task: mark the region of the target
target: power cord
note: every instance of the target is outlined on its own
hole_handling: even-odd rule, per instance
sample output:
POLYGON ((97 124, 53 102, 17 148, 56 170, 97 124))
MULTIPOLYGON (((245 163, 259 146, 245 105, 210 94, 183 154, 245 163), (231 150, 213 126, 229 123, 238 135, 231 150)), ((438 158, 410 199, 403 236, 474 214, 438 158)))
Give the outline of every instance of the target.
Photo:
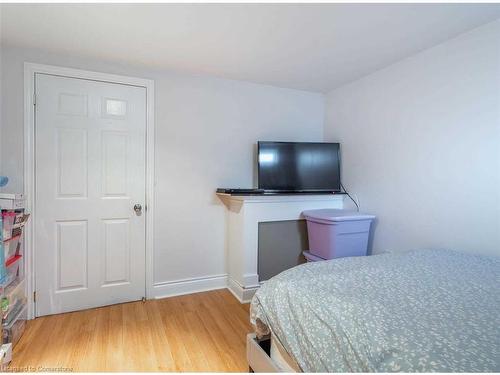
POLYGON ((357 212, 359 212, 360 208, 358 203, 353 198, 342 183, 340 183, 341 187, 349 198, 352 200, 355 205, 357 209, 357 212))

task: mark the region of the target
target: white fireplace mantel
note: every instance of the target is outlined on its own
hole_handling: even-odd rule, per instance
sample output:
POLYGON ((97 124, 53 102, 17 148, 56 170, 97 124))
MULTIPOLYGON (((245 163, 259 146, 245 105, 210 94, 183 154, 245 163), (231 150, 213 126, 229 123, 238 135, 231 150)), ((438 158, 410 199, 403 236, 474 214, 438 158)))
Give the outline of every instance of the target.
POLYGON ((225 194, 217 194, 227 208, 227 222, 228 286, 231 292, 243 303, 249 301, 259 286, 258 265, 258 227, 260 222, 282 221, 303 219, 302 214, 304 210, 327 208, 343 208, 344 195, 259 195, 237 196, 225 194))

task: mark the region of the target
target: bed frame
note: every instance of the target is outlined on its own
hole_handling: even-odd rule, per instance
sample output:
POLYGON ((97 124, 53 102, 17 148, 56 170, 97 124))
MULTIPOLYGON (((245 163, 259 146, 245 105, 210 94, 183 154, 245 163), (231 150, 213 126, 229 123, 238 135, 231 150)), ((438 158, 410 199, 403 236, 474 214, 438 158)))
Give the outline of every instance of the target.
POLYGON ((249 372, 251 373, 255 372, 274 373, 280 372, 280 370, 270 357, 271 339, 270 337, 258 339, 255 333, 247 334, 247 359, 249 366, 249 372))
POLYGON ((255 333, 247 334, 247 359, 249 366, 249 372, 251 373, 255 372, 259 373, 263 372, 268 373, 275 373, 284 372, 275 362, 271 357, 271 338, 269 337, 258 339, 255 333))

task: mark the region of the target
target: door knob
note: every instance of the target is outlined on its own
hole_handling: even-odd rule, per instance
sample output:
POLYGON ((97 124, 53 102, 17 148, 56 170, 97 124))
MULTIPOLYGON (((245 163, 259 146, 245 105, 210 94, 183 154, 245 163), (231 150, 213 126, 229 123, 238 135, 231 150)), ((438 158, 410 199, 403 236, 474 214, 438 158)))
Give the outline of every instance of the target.
POLYGON ((142 205, 140 204, 135 204, 133 208, 135 212, 137 215, 141 215, 142 211, 142 205))

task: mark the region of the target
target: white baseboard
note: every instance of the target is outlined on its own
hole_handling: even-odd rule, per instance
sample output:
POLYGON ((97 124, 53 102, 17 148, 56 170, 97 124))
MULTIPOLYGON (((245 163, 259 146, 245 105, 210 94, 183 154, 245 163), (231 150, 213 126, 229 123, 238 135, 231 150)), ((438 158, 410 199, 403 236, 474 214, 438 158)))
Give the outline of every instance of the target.
POLYGON ((222 275, 218 275, 207 277, 194 278, 158 283, 153 285, 153 298, 157 299, 181 295, 189 294, 206 291, 221 289, 227 288, 227 274, 222 275))
POLYGON ((243 288, 239 283, 234 280, 230 278, 229 277, 227 282, 229 291, 236 297, 240 303, 249 303, 251 300, 253 296, 258 289, 260 287, 247 288, 243 288))

